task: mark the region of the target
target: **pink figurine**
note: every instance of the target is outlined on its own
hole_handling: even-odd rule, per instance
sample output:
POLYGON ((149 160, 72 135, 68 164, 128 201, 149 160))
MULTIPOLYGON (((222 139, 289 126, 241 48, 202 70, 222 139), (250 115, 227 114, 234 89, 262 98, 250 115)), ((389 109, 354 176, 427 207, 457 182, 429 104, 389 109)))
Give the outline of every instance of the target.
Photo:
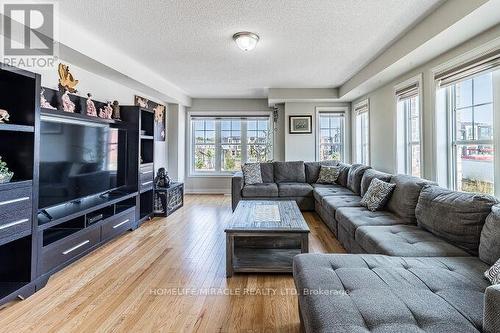
POLYGON ((55 110, 56 108, 51 105, 46 99, 44 96, 44 88, 41 88, 40 95, 40 105, 42 108, 51 109, 55 110))
POLYGON ((111 104, 112 103, 108 101, 106 106, 103 107, 105 108, 100 108, 99 111, 99 117, 106 119, 111 119, 113 110, 111 104))
POLYGON ((66 112, 74 113, 75 111, 75 105, 70 99, 67 88, 61 98, 62 100, 63 106, 63 110, 66 112))
POLYGON ((97 117, 97 111, 94 103, 91 99, 91 95, 89 92, 87 95, 88 97, 86 102, 87 110, 87 115, 90 116, 97 117))

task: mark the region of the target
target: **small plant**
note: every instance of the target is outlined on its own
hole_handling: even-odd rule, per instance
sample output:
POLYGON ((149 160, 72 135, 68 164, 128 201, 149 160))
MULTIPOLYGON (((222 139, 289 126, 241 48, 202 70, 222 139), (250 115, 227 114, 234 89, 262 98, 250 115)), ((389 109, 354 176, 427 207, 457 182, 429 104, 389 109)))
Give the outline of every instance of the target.
POLYGON ((13 172, 8 169, 6 161, 2 161, 2 157, 0 155, 0 183, 5 183, 9 182, 12 178, 14 174, 13 172))

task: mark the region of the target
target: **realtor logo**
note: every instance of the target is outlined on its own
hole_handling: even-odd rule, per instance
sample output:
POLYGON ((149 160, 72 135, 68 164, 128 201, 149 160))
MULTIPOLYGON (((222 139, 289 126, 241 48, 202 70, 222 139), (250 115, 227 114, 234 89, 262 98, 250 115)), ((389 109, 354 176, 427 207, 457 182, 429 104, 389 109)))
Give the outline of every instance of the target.
POLYGON ((3 64, 23 68, 41 68, 54 67, 57 59, 54 40, 55 28, 55 3, 35 3, 21 2, 17 1, 16 3, 10 3, 4 2, 2 7, 3 21, 3 55, 2 60, 3 64))

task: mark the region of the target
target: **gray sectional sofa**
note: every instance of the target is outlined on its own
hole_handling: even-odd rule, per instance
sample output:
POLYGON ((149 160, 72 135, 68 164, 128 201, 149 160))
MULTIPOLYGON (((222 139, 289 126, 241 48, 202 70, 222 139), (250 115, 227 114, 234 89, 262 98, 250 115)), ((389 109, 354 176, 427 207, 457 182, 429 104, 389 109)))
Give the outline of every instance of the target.
POLYGON ((294 257, 294 279, 299 295, 299 309, 304 330, 310 332, 500 332, 500 285, 491 286, 483 274, 500 256, 500 206, 494 197, 449 191, 429 181, 405 175, 390 175, 362 165, 350 165, 330 161, 326 162, 286 162, 262 163, 261 171, 264 184, 245 185, 241 172, 232 178, 232 203, 234 209, 240 200, 296 200, 301 210, 315 210, 329 228, 350 254, 304 254, 294 257), (397 185, 384 210, 372 212, 361 206, 360 201, 374 177, 397 185), (343 169, 336 185, 316 184, 321 164, 340 165, 343 169))

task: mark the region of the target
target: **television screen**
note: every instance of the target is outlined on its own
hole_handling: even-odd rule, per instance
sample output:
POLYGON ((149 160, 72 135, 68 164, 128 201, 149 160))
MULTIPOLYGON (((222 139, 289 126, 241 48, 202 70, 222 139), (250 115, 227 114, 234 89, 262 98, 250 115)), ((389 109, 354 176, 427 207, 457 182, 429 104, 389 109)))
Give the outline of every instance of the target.
POLYGON ((94 194, 102 193, 125 185, 126 143, 126 131, 99 124, 95 124, 83 122, 67 121, 55 118, 42 118, 41 125, 39 179, 39 208, 44 208, 71 201, 94 194))

